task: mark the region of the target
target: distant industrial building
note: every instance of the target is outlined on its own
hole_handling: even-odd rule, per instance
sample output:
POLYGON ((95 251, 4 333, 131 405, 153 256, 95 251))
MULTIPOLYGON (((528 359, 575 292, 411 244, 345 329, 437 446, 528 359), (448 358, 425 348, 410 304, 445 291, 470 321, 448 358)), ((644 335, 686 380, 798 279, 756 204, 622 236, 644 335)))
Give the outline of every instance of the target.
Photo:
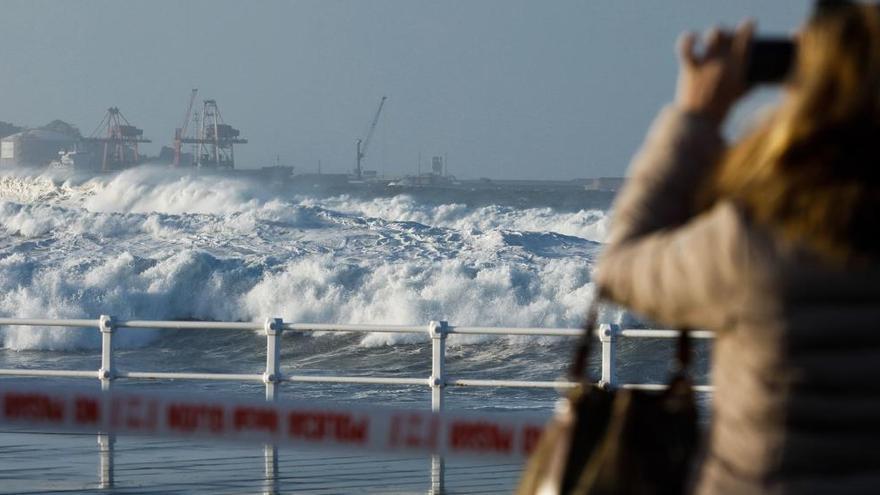
POLYGON ((0 138, 4 138, 13 134, 20 132, 24 129, 8 122, 0 121, 0 138))
POLYGON ((60 153, 74 150, 78 141, 75 137, 60 133, 41 129, 29 129, 0 139, 0 167, 37 167, 46 166, 51 162, 58 159, 60 153))
POLYGON ((108 171, 119 170, 139 164, 142 158, 138 151, 138 143, 150 143, 149 139, 144 139, 142 130, 130 124, 116 107, 111 107, 92 136, 83 138, 75 127, 62 121, 54 121, 41 128, 24 130, 0 139, 0 167, 44 167, 96 171, 108 171))

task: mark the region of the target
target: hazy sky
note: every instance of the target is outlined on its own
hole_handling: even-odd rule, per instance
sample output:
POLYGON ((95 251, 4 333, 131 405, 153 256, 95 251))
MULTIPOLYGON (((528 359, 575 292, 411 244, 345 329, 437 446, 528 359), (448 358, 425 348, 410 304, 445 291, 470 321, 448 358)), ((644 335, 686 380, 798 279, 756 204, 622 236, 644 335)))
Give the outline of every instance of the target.
POLYGON ((191 87, 200 89, 200 97, 217 99, 226 121, 239 129, 250 142, 235 149, 239 168, 274 164, 276 154, 302 172, 314 171, 320 158, 325 172, 343 172, 353 168, 355 139, 364 134, 381 95, 389 97, 365 166, 390 175, 416 172, 418 155, 448 154, 450 172, 461 177, 564 178, 622 174, 653 115, 673 94, 676 67, 673 45, 679 31, 701 30, 716 22, 731 25, 747 15, 757 17, 761 32, 782 33, 792 31, 805 16, 809 0, 722 0, 483 0, 139 1, 4 1, 1 5, 0 120, 35 126, 60 117, 90 134, 109 106, 116 106, 155 143, 144 147, 150 154, 172 141, 173 129, 181 124, 191 87))

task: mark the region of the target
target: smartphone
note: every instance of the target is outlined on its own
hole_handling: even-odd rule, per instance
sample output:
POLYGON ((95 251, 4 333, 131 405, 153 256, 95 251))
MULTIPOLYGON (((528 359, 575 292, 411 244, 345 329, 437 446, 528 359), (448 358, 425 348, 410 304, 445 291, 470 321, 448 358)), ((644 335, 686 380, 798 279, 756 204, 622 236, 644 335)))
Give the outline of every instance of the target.
POLYGON ((747 82, 751 85, 780 83, 784 81, 792 70, 795 62, 797 46, 791 38, 760 38, 753 41, 750 50, 746 73, 747 82))

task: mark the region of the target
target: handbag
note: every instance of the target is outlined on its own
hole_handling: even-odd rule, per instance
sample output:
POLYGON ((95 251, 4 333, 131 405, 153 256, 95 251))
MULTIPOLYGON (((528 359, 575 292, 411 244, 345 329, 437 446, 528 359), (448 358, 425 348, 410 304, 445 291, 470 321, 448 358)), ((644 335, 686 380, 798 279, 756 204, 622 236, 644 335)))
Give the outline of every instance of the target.
POLYGON ((688 373, 690 361, 690 338, 687 330, 682 330, 678 342, 675 365, 666 390, 650 391, 623 389, 614 390, 591 383, 586 373, 589 355, 597 326, 598 302, 594 302, 589 311, 584 333, 580 338, 570 371, 571 381, 579 383, 561 402, 528 461, 517 490, 518 495, 593 495, 604 494, 677 495, 685 491, 698 441, 697 411, 692 381, 688 373))

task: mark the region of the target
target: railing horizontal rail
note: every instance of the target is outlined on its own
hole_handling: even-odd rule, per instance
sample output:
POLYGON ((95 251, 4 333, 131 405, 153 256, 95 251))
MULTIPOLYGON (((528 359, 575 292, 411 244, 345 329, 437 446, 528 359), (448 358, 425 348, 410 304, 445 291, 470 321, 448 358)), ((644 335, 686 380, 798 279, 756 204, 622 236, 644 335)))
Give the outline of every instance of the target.
POLYGON ((116 378, 143 379, 180 379, 203 380, 232 381, 248 381, 263 382, 264 378, 262 374, 238 374, 216 373, 200 373, 178 372, 140 372, 116 371, 116 378))
POLYGON ((577 383, 564 381, 533 381, 511 380, 491 380, 469 379, 446 380, 446 385, 458 386, 481 387, 506 387, 529 388, 546 388, 551 389, 570 388, 578 385, 577 383))
MULTIPOLYGON (((176 321, 170 320, 114 320, 114 328, 146 329, 227 330, 260 331, 264 329, 264 323, 260 322, 176 321)), ((282 328, 287 331, 361 332, 370 333, 426 333, 426 326, 416 325, 291 323, 285 323, 282 328)), ((576 328, 515 327, 446 326, 445 334, 503 335, 521 335, 574 337, 582 335, 583 329, 576 328)), ((0 318, 0 325, 67 327, 78 327, 85 328, 94 327, 99 324, 99 319, 42 319, 20 318, 0 318)), ((634 338, 675 338, 680 334, 680 330, 652 329, 623 329, 618 331, 620 336, 634 338)), ((714 339, 713 332, 705 331, 690 331, 690 337, 697 339, 714 339)))
POLYGON ((29 326, 46 326, 69 327, 88 327, 93 328, 99 325, 99 319, 38 319, 16 318, 0 318, 0 325, 4 326, 8 325, 29 326))
MULTIPOLYGON (((681 332, 677 330, 647 329, 624 329, 620 331, 619 335, 630 338, 666 338, 670 339, 679 337, 681 332)), ((707 331, 689 331, 689 337, 696 339, 714 339, 714 333, 707 331)))
POLYGON ((584 329, 568 328, 546 328, 524 327, 477 327, 451 326, 447 333, 452 334, 500 335, 522 335, 545 336, 577 337, 583 334, 584 329))
POLYGON ((95 370, 39 370, 22 368, 24 369, 0 369, 0 375, 15 376, 48 377, 63 377, 98 378, 98 372, 95 370))
POLYGON ((430 385, 428 378, 414 378, 374 377, 344 376, 321 376, 299 375, 288 375, 281 378, 281 381, 307 383, 340 383, 363 384, 405 385, 412 385, 425 386, 430 385))

